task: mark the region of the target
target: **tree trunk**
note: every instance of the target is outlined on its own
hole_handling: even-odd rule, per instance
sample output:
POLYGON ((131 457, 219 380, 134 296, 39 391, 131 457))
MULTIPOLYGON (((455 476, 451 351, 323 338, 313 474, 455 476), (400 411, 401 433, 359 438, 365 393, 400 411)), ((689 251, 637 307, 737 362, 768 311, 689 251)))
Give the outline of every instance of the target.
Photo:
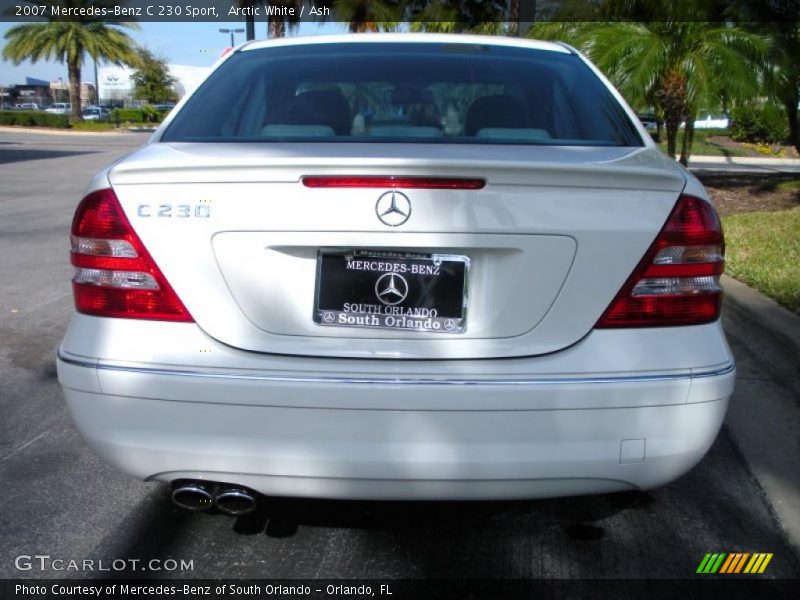
POLYGON ((281 38, 285 37, 285 24, 282 18, 277 17, 268 19, 268 37, 271 39, 281 38))
POLYGON ((663 120, 659 117, 656 117, 656 133, 655 140, 657 143, 660 142, 663 134, 664 124, 663 120))
POLYGON ((680 163, 685 166, 688 166, 689 158, 691 154, 691 148, 693 143, 694 127, 694 122, 696 118, 696 113, 692 110, 687 112, 685 122, 686 123, 685 128, 680 159, 680 163))
POLYGON ((798 98, 796 97, 783 101, 787 116, 789 135, 789 143, 793 145, 800 154, 800 132, 798 132, 798 98))
MULTIPOLYGON (((249 41, 255 40, 255 15, 251 13, 245 15, 246 33, 246 40, 249 41)), ((258 0, 248 0, 244 1, 240 0, 237 4, 241 7, 252 9, 259 3, 258 0)))
POLYGON ((510 0, 509 11, 508 16, 509 30, 508 32, 510 36, 519 37, 525 33, 520 30, 519 15, 520 17, 519 4, 519 0, 510 0))
POLYGON ((663 110, 667 139, 667 153, 671 158, 675 158, 677 135, 680 124, 687 112, 686 108, 686 84, 684 75, 679 70, 672 70, 665 75, 659 95, 663 110))
POLYGON ((362 33, 368 31, 367 22, 368 15, 367 15, 365 6, 357 6, 352 16, 352 19, 349 23, 349 29, 350 33, 362 33))
POLYGON ((672 119, 668 118, 665 122, 665 127, 667 139, 667 154, 674 159, 677 147, 677 137, 679 126, 679 119, 672 119))
POLYGON ((71 107, 70 121, 82 121, 81 104, 81 78, 80 57, 69 57, 68 64, 69 91, 71 107))

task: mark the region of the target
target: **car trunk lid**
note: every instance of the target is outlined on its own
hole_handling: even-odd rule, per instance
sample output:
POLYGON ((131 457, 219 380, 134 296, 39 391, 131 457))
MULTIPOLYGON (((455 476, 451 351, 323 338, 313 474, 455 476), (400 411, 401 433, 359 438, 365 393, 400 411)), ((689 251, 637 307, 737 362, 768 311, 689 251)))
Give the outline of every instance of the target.
MULTIPOLYGON (((109 178, 130 221, 199 326, 211 336, 231 346, 259 352, 340 357, 374 357, 415 359, 511 357, 553 352, 575 343, 588 333, 626 280, 662 226, 686 181, 678 166, 656 150, 598 147, 448 145, 446 159, 437 144, 167 144, 153 143, 110 171, 109 178), (466 261, 464 329, 438 331, 329 325, 318 319, 321 255, 389 257, 380 264, 425 257, 463 257, 466 261), (482 189, 445 189, 389 187, 307 187, 302 178, 311 176, 466 178, 486 180, 482 189), (411 206, 411 216, 400 225, 382 223, 377 210, 378 199, 394 190, 401 193, 411 206)), ((385 307, 376 296, 370 303, 385 307)))

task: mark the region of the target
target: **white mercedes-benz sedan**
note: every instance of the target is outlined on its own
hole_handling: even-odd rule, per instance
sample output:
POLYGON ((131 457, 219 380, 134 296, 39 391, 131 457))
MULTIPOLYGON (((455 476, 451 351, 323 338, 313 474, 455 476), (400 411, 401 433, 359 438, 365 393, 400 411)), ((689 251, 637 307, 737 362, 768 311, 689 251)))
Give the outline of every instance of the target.
POLYGON ((701 185, 689 172, 660 152, 618 92, 584 57, 566 45, 502 38, 413 34, 292 38, 244 44, 223 58, 200 87, 181 102, 146 145, 97 174, 77 207, 70 234, 75 313, 58 354, 59 379, 75 424, 88 444, 104 461, 137 478, 173 483, 173 499, 183 507, 240 514, 253 510, 257 495, 377 499, 485 499, 546 497, 651 488, 674 480, 696 464, 716 438, 733 388, 734 364, 719 322, 724 245, 720 222, 701 185))

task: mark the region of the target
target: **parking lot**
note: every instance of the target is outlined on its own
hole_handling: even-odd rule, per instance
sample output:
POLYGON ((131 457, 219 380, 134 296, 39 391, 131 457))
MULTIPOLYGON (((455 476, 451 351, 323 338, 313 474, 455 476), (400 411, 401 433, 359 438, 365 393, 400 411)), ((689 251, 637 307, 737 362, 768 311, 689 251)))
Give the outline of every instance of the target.
MULTIPOLYGON (((216 514, 189 514, 172 507, 167 486, 131 480, 99 462, 83 443, 69 420, 56 378, 54 355, 72 311, 68 238, 72 212, 92 174, 145 141, 148 134, 62 135, 0 131, 0 411, 0 479, 3 483, 3 509, 0 513, 0 578, 84 576, 92 572, 61 572, 51 568, 20 570, 16 556, 45 554, 67 560, 166 559, 192 561, 192 569, 143 573, 147 576, 285 578, 691 578, 706 552, 766 552, 775 554, 763 578, 799 578, 800 563, 767 498, 726 426, 702 464, 678 481, 647 493, 627 493, 556 500, 465 503, 388 503, 267 499, 256 514, 236 519, 216 514)), ((732 403, 752 402, 768 388, 796 399, 796 388, 779 380, 763 356, 738 335, 730 339, 738 364, 739 379, 732 403)))

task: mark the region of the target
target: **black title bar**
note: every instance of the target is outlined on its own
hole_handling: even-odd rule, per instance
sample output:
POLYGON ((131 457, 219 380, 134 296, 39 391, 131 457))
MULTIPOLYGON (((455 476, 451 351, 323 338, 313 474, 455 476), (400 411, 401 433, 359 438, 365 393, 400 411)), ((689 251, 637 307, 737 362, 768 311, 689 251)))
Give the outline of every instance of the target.
POLYGON ((448 22, 451 26, 447 30, 461 31, 485 23, 518 23, 524 30, 532 23, 546 21, 719 21, 783 22, 799 20, 800 0, 672 0, 659 3, 621 0, 443 0, 433 8, 429 0, 383 0, 393 11, 391 22, 382 22, 370 12, 368 2, 365 9, 347 13, 346 3, 337 3, 332 0, 0 0, 0 22, 26 22, 46 20, 74 21, 205 22, 236 23, 274 21, 290 25, 302 22, 349 22, 357 31, 396 29, 411 22, 448 22))

